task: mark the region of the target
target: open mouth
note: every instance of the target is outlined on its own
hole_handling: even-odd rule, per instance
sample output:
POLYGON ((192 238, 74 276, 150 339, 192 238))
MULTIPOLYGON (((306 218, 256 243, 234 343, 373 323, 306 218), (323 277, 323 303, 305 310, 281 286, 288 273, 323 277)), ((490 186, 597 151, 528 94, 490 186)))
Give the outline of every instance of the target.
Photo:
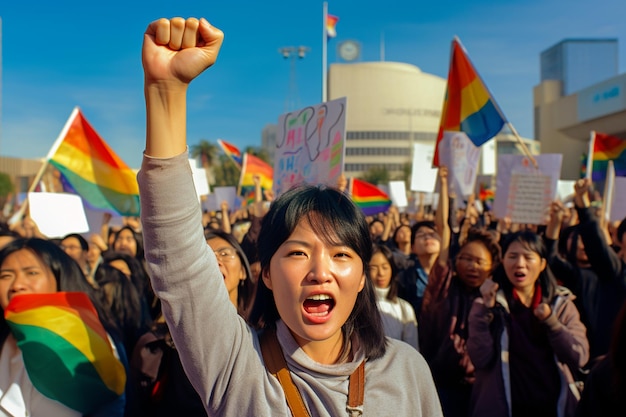
POLYGON ((330 295, 326 294, 317 294, 306 298, 303 304, 303 307, 306 313, 312 316, 319 317, 323 317, 329 314, 335 305, 335 301, 330 295))

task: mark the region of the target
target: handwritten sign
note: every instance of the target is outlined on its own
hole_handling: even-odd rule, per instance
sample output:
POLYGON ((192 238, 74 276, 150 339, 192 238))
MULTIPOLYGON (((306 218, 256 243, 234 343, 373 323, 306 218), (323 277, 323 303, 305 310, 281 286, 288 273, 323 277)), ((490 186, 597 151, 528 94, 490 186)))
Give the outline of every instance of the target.
POLYGON ((527 155, 517 155, 507 154, 499 156, 496 180, 496 192, 493 211, 498 218, 510 217, 512 222, 516 223, 539 224, 545 224, 550 202, 556 198, 558 181, 560 176, 562 154, 544 154, 533 156, 537 164, 536 167, 527 155))
POLYGON ((274 168, 273 187, 276 197, 294 185, 302 183, 321 184, 336 186, 343 170, 345 134, 346 108, 347 99, 343 97, 338 99, 305 108, 297 111, 284 114, 279 117, 279 131, 277 135, 274 168))
POLYGON ((439 157, 440 165, 445 165, 448 169, 448 182, 450 193, 459 196, 467 197, 473 193, 476 181, 477 171, 480 158, 480 148, 475 146, 470 140, 464 132, 450 132, 446 131, 439 145, 439 157))
POLYGON ((509 187, 506 216, 510 218, 513 223, 536 224, 544 224, 546 220, 547 210, 552 199, 551 179, 548 175, 535 174, 513 173, 509 187))

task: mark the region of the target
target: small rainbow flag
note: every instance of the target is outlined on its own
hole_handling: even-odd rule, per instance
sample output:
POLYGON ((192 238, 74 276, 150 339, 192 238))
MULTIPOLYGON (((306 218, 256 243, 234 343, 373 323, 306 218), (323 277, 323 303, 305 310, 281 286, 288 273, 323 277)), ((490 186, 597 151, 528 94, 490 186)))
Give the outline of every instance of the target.
POLYGON ((479 200, 485 202, 493 202, 495 198, 495 194, 493 189, 491 189, 489 185, 485 183, 481 182, 479 185, 479 200))
POLYGON ((242 155, 240 150, 234 145, 221 139, 217 139, 218 144, 219 144, 223 151, 235 164, 240 171, 242 167, 242 155))
POLYGON ((242 168, 238 190, 239 188, 238 195, 244 197, 244 199, 249 200, 254 196, 255 187, 254 180, 254 176, 257 175, 260 177, 261 190, 272 190, 273 186, 273 167, 271 166, 261 159, 249 153, 244 153, 242 168))
POLYGON ((392 203, 388 195, 377 187, 367 182, 355 178, 351 178, 350 189, 351 198, 356 205, 361 208, 361 209, 366 216, 369 216, 377 214, 381 212, 386 212, 392 203))
POLYGON ((435 167, 439 166, 438 144, 442 140, 445 131, 463 131, 476 146, 480 146, 500 132, 506 121, 495 101, 470 61, 459 39, 456 36, 452 42, 452 50, 446 90, 440 124, 433 161, 435 167))
POLYGON ((77 106, 69 118, 57 140, 48 154, 47 161, 61 173, 65 191, 80 195, 86 204, 95 210, 112 211, 122 216, 138 216, 140 209, 138 184, 136 178, 136 173, 127 166, 113 151, 88 122, 77 106))
POLYGON ((626 176, 626 140, 606 134, 594 132, 591 133, 590 148, 591 161, 588 161, 586 176, 590 175, 593 182, 602 181, 606 179, 607 169, 609 161, 613 161, 616 176, 622 177, 626 176))
POLYGON ((336 31, 336 25, 339 19, 338 17, 333 15, 327 14, 326 19, 326 29, 327 39, 333 38, 337 36, 336 31))
POLYGON ((16 296, 12 298, 4 313, 7 322, 22 354, 27 372, 34 386, 44 395, 84 414, 91 413, 122 395, 125 389, 126 375, 124 365, 115 356, 107 335, 89 298, 85 293, 75 292, 58 292, 45 294, 28 294, 16 296))

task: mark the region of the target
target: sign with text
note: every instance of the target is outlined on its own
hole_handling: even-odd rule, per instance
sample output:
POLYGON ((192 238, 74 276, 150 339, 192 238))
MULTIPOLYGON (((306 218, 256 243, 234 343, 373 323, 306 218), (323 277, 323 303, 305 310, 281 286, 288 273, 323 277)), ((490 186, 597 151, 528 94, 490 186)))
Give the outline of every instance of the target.
POLYGON ((336 186, 343 171, 346 113, 346 97, 312 106, 296 111, 284 114, 279 117, 274 164, 273 188, 276 198, 294 185, 304 183, 336 186))
POLYGON ((509 217, 513 223, 537 224, 545 224, 550 204, 557 196, 557 185, 560 175, 562 159, 562 154, 545 154, 534 156, 537 165, 536 167, 527 155, 500 155, 498 159, 498 174, 496 178, 496 192, 493 210, 497 218, 509 217))

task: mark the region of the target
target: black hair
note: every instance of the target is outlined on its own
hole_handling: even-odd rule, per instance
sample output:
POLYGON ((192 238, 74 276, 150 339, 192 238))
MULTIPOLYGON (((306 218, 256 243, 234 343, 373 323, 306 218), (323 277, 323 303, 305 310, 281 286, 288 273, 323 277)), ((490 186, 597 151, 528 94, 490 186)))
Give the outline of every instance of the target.
POLYGON ((411 228, 411 245, 415 244, 415 239, 419 229, 422 227, 426 227, 436 232, 437 232, 437 230, 435 222, 430 220, 421 220, 423 221, 416 222, 411 228))
POLYGON ((240 315, 245 318, 247 316, 253 300, 255 287, 249 262, 245 253, 234 236, 221 230, 209 229, 205 229, 204 236, 207 241, 213 238, 221 238, 228 242, 236 251, 242 265, 244 267, 246 278, 240 282, 238 289, 238 304, 237 309, 240 315))
MULTIPOLYGON (((542 259, 546 260, 546 266, 540 273, 536 285, 540 285, 542 292, 542 302, 549 303, 555 295, 558 284, 547 262, 548 257, 547 250, 542 237, 533 231, 528 230, 524 230, 509 234, 502 244, 502 254, 505 259, 506 253, 511 244, 515 242, 519 243, 526 248, 539 255, 542 259)), ((500 264, 494 272, 493 278, 504 291, 509 301, 512 296, 513 285, 507 277, 502 264, 500 264)))
POLYGON ((136 252, 135 257, 143 262, 144 260, 144 254, 143 237, 142 233, 136 231, 132 226, 126 225, 119 229, 115 234, 115 238, 113 241, 112 248, 114 251, 115 244, 119 238, 122 231, 126 230, 130 231, 136 243, 136 252))
POLYGON ((66 239, 70 238, 74 238, 77 239, 81 247, 81 250, 84 252, 88 251, 89 247, 87 240, 81 235, 77 233, 70 233, 61 238, 61 242, 66 239))
MULTIPOLYGON (((393 253, 391 249, 384 245, 376 244, 373 249, 372 256, 377 253, 381 253, 389 263, 391 268, 391 278, 389 288, 386 299, 390 301, 396 301, 397 297, 398 289, 398 285, 397 278, 399 270, 395 261, 393 253)), ((368 275, 369 277, 369 270, 368 275)))
MULTIPOLYGON (((268 212, 263 219, 258 241, 258 248, 262 274, 269 269, 272 258, 279 248, 289 237, 300 222, 305 221, 317 232, 323 241, 334 244, 340 243, 353 249, 361 258, 364 274, 367 274, 368 266, 372 253, 372 243, 367 222, 361 210, 350 199, 347 195, 334 188, 324 186, 300 185, 289 190, 273 201, 268 212)), ((351 337, 355 332, 358 336, 360 345, 369 359, 375 359, 384 355, 386 348, 386 341, 381 318, 377 307, 374 287, 371 279, 365 279, 365 286, 359 293, 351 313, 342 327, 344 342, 343 351, 347 349, 351 337)), ((265 286, 263 279, 259 279, 255 301, 250 320, 252 324, 260 328, 275 327, 275 322, 280 318, 272 292, 265 286)))
POLYGON ((132 354, 134 346, 140 334, 147 329, 147 323, 143 323, 142 316, 142 309, 140 295, 133 283, 118 269, 106 263, 101 263, 97 268, 94 275, 94 279, 100 288, 100 295, 103 305, 107 307, 118 327, 123 340, 124 345, 129 356, 132 354))
POLYGON ((625 232, 626 234, 626 218, 624 218, 619 224, 616 231, 616 235, 619 241, 614 243, 621 245, 622 239, 625 232))
MULTIPOLYGON (((118 329, 108 310, 103 305, 97 291, 88 283, 83 272, 77 263, 56 244, 48 240, 37 238, 19 238, 9 243, 0 250, 0 267, 8 256, 20 250, 29 250, 39 258, 51 271, 56 280, 58 292, 81 292, 86 293, 92 302, 104 327, 112 337, 120 339, 118 329)), ((2 313, 0 320, 0 346, 9 334, 9 328, 4 318, 4 312, 2 308, 2 313)))
POLYGON ((472 242, 478 242, 483 244, 489 252, 491 256, 491 271, 493 272, 501 262, 502 252, 499 242, 493 233, 482 228, 473 227, 468 230, 467 236, 461 247, 462 248, 472 242))

